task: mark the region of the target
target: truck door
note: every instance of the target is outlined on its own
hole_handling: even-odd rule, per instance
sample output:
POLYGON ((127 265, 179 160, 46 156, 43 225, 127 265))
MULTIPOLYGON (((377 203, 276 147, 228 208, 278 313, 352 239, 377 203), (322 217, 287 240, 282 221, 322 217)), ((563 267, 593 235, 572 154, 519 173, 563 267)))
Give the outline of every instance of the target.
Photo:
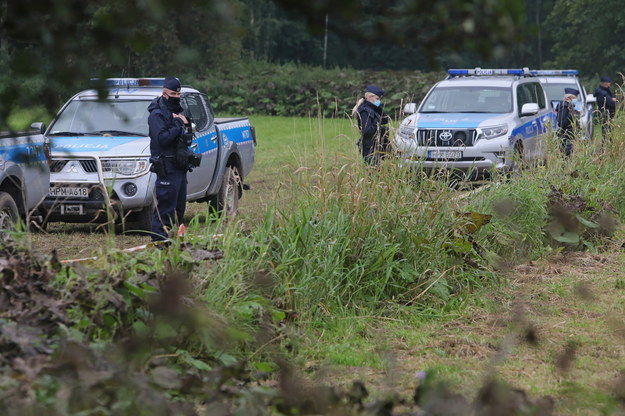
POLYGON ((187 200, 197 199, 204 196, 213 179, 216 167, 219 152, 218 139, 214 123, 214 117, 207 99, 203 94, 195 93, 187 93, 181 103, 185 109, 185 113, 189 115, 192 121, 196 126, 196 132, 191 149, 202 157, 200 166, 193 169, 193 171, 188 173, 187 200))

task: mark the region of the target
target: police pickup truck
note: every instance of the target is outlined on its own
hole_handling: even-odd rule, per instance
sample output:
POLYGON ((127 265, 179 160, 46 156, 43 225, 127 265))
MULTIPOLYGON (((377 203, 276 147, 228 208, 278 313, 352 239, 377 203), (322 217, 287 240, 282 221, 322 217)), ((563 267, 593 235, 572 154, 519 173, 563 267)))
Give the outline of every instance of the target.
POLYGON ((476 69, 449 69, 447 78, 432 87, 418 108, 415 103, 406 104, 403 112, 409 115, 402 122, 396 133, 395 141, 401 164, 405 166, 417 166, 429 171, 436 169, 448 169, 460 171, 468 180, 480 177, 492 170, 515 170, 522 162, 526 163, 544 158, 545 147, 543 139, 549 127, 554 123, 555 115, 539 79, 531 74, 529 69, 476 69))
MULTIPOLYGON (((114 218, 117 222, 134 223, 137 230, 149 230, 155 202, 153 194, 155 175, 150 169, 150 139, 148 133, 148 106, 153 99, 161 95, 164 78, 117 78, 106 80, 107 94, 104 99, 99 98, 97 89, 82 91, 73 96, 61 109, 45 132, 51 148, 51 167, 49 193, 44 202, 46 213, 45 222, 103 222, 114 218)), ((185 115, 194 124, 194 135, 190 148, 199 158, 201 163, 188 174, 187 201, 208 202, 227 216, 235 216, 243 189, 243 180, 250 172, 254 164, 256 139, 254 129, 247 118, 215 118, 207 95, 189 86, 182 86, 181 104, 185 115)))
POLYGON ((28 226, 33 219, 41 220, 38 209, 48 193, 49 177, 49 170, 44 147, 44 138, 41 132, 43 123, 34 123, 31 127, 40 131, 34 134, 27 132, 17 134, 13 132, 0 134, 0 230, 12 229, 18 220, 23 220, 28 226))

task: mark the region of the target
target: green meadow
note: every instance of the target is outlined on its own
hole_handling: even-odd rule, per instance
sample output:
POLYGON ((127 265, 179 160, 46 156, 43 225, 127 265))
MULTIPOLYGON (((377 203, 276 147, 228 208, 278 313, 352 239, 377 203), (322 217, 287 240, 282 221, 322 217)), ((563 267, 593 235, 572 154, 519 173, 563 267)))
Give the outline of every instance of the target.
MULTIPOLYGON (((280 378, 297 371, 298 382, 348 387, 356 378, 366 384, 373 398, 392 397, 396 407, 410 398, 423 373, 471 399, 494 378, 534 396, 551 395, 562 414, 587 414, 589 408, 603 408, 610 415, 618 402, 604 382, 615 378, 622 352, 609 327, 595 334, 592 322, 618 310, 623 281, 615 271, 624 258, 611 254, 622 240, 620 223, 625 213, 623 135, 617 130, 611 142, 579 141, 572 159, 559 154, 554 136, 548 137, 546 162, 512 175, 495 175, 492 180, 478 184, 459 183, 457 178, 401 168, 392 156, 376 170, 363 166, 356 147, 358 131, 349 118, 290 118, 252 116, 258 139, 256 166, 245 182, 251 186, 241 201, 241 215, 229 222, 212 215, 204 204, 190 204, 187 219, 187 234, 165 250, 149 249, 129 253, 120 249, 146 243, 146 236, 118 235, 83 225, 57 224, 44 233, 20 233, 12 249, 40 253, 36 263, 58 272, 48 277, 69 315, 64 336, 54 330, 47 335, 53 346, 74 341, 106 366, 116 367, 111 352, 122 347, 124 368, 121 387, 89 385, 83 390, 88 404, 105 392, 126 409, 134 409, 121 398, 150 394, 195 404, 204 409, 206 405, 195 390, 183 390, 183 374, 205 379, 217 371, 234 386, 241 377, 265 377, 270 394, 238 389, 230 399, 214 392, 219 401, 237 407, 259 400, 278 414, 297 414, 305 408, 303 402, 294 403, 295 413, 284 412, 273 400, 281 396, 280 378), (579 366, 570 371, 589 383, 573 382, 557 364, 560 352, 578 350, 579 366), (586 297, 576 298, 582 284, 598 285, 594 296, 601 301, 589 317, 586 297), (95 256, 95 260, 59 265, 50 254, 54 248, 59 259, 95 256), (144 389, 128 381, 140 376, 159 380, 144 389), (597 266, 580 273, 576 256, 597 266), (602 376, 590 376, 593 359, 602 376), (125 351, 127 341, 142 347, 125 351), (569 340, 560 330, 577 334, 569 340), (606 345, 599 353, 592 345, 606 345)), ((75 374, 50 381, 39 375, 21 387, 50 403, 76 380, 75 374)))

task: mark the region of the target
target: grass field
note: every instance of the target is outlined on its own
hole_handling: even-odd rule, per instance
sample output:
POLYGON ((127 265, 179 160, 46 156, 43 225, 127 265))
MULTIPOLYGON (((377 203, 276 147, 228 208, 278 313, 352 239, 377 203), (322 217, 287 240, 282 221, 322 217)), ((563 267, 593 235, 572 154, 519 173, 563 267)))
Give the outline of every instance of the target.
MULTIPOLYGON (((251 117, 258 139, 256 166, 245 182, 251 185, 241 201, 241 214, 231 226, 205 221, 206 206, 191 203, 187 218, 193 243, 213 246, 210 237, 215 230, 226 232, 217 245, 226 256, 215 264, 193 263, 196 294, 214 314, 235 325, 239 334, 254 331, 254 311, 264 310, 282 320, 269 341, 253 342, 241 334, 243 347, 233 348, 233 355, 274 371, 272 356, 286 357, 313 381, 345 386, 355 379, 363 380, 377 398, 400 394, 409 400, 423 374, 433 374, 471 401, 494 378, 523 390, 529 403, 540 396, 555 403, 555 415, 622 415, 619 400, 625 397, 622 296, 625 287, 621 273, 625 260, 618 250, 625 238, 617 220, 625 211, 625 197, 619 191, 625 177, 622 135, 604 146, 599 142, 579 142, 571 159, 563 158, 551 141, 547 163, 510 178, 465 192, 449 187, 450 183, 399 170, 390 162, 373 172, 363 167, 356 148, 357 131, 348 119, 251 117), (262 297, 253 283, 258 277, 270 280, 271 297, 262 297), (484 219, 488 214, 489 222, 479 226, 465 218, 484 219), (562 223, 575 225, 565 230, 562 223)), ((82 257, 145 243, 146 237, 108 235, 80 225, 54 224, 47 233, 30 235, 32 247, 47 252, 56 248, 61 258, 82 257)), ((156 253, 138 253, 130 262, 145 270, 155 257, 159 260, 149 273, 190 261, 184 253, 170 252, 167 259, 156 253)), ((98 263, 111 265, 110 256, 98 263)))
MULTIPOLYGON (((311 169, 315 170, 322 166, 335 166, 338 170, 341 165, 354 162, 358 157, 356 142, 358 135, 357 130, 348 119, 290 118, 283 117, 253 116, 250 121, 256 128, 258 142, 255 165, 245 182, 251 186, 250 190, 245 192, 240 205, 240 219, 253 222, 260 221, 268 204, 280 198, 286 198, 281 192, 281 183, 288 182, 302 170, 311 169)), ((109 235, 105 227, 95 225, 51 223, 46 233, 34 233, 30 236, 33 248, 45 252, 56 249, 61 259, 90 257, 112 247, 121 249, 148 243, 149 237, 134 235, 109 235)), ((194 215, 203 218, 207 215, 207 205, 203 203, 189 203, 187 207, 187 223, 194 215)))

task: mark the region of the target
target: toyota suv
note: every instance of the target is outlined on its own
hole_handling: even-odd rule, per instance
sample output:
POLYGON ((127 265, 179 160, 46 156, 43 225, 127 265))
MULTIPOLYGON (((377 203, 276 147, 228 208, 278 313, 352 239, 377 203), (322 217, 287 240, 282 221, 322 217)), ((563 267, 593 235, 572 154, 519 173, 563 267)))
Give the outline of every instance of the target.
POLYGON ((404 113, 408 115, 398 128, 395 139, 402 166, 419 166, 428 171, 435 169, 452 169, 462 172, 469 180, 494 170, 512 170, 519 166, 520 162, 526 163, 544 159, 544 137, 555 120, 555 114, 539 79, 530 73, 529 69, 476 69, 450 69, 446 78, 433 86, 419 106, 414 103, 405 104, 404 113))

